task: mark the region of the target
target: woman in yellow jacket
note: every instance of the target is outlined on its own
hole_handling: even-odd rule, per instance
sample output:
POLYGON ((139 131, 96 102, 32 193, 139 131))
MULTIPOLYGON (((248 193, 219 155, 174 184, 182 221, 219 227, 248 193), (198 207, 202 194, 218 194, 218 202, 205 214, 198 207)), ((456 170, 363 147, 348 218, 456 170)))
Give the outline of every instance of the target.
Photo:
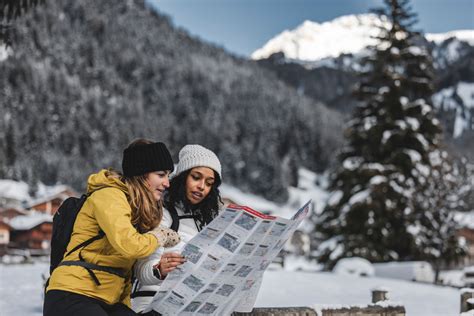
POLYGON ((179 237, 174 231, 163 229, 151 229, 158 226, 163 214, 161 200, 162 193, 169 185, 168 175, 174 168, 170 153, 164 144, 140 139, 130 144, 124 151, 122 164, 123 174, 110 170, 104 170, 89 176, 87 191, 89 195, 76 219, 66 254, 59 266, 53 271, 46 292, 43 311, 43 316, 115 316, 136 315, 130 308, 130 278, 132 267, 136 259, 150 256, 158 246, 172 246, 179 242, 179 237), (105 235, 77 251, 69 252, 85 241, 97 236, 100 231, 105 235))

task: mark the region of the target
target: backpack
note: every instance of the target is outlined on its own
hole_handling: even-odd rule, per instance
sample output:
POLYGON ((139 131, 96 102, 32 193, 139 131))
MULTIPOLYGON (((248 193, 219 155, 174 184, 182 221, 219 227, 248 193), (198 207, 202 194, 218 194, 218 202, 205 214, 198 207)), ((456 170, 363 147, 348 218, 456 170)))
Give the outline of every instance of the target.
MULTIPOLYGON (((99 230, 98 234, 81 243, 66 253, 66 251, 72 235, 75 222, 78 215, 82 207, 87 199, 93 192, 87 194, 83 194, 80 198, 74 197, 70 197, 63 201, 59 208, 53 217, 53 225, 51 241, 50 268, 50 276, 56 268, 61 265, 72 266, 70 265, 82 266, 88 271, 91 277, 97 285, 101 285, 93 270, 99 270, 114 274, 124 278, 124 273, 120 269, 92 264, 85 261, 82 257, 81 253, 79 253, 80 260, 76 261, 63 261, 64 257, 80 249, 85 247, 95 241, 104 237, 105 233, 101 230, 99 230)), ((48 279, 46 287, 49 283, 49 279, 48 279)))
MULTIPOLYGON (((59 208, 53 217, 53 224, 51 242, 50 267, 50 276, 60 263, 65 256, 73 252, 73 250, 66 254, 66 250, 71 238, 74 226, 77 216, 83 205, 89 196, 88 194, 83 194, 80 198, 74 197, 70 197, 63 201, 59 208)), ((105 236, 101 230, 98 235, 94 237, 94 240, 89 239, 86 242, 90 243, 105 236)), ((83 242, 80 246, 86 246, 83 242)), ((79 249, 81 247, 75 247, 79 249)))

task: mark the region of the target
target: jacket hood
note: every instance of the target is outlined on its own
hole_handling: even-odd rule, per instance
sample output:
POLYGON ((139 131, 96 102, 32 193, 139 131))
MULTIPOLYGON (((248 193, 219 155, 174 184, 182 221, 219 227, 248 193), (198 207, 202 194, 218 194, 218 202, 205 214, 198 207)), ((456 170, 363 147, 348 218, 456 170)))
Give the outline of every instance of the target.
POLYGON ((88 179, 87 188, 87 192, 89 193, 101 188, 108 187, 118 188, 126 194, 128 195, 128 190, 125 184, 118 177, 114 176, 114 172, 110 170, 104 169, 96 173, 90 175, 88 179))

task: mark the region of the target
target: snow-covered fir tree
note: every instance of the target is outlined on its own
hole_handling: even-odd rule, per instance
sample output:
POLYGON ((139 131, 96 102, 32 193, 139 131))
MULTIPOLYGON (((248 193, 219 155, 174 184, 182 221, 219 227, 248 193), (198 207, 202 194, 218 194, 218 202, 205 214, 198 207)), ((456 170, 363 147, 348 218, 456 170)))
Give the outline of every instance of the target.
POLYGON ((416 258, 426 260, 432 263, 436 273, 435 280, 438 280, 440 269, 445 265, 457 261, 466 255, 465 241, 457 236, 459 226, 455 220, 456 212, 461 211, 465 208, 465 202, 461 194, 464 183, 461 181, 462 177, 460 167, 457 163, 450 161, 446 151, 435 150, 430 153, 431 169, 426 183, 419 188, 420 193, 415 195, 415 205, 412 220, 408 227, 408 231, 414 236, 415 246, 420 249, 415 253, 420 253, 416 258))
POLYGON ((417 16, 412 12, 407 0, 384 0, 385 7, 374 11, 386 19, 386 26, 380 29, 377 46, 372 47, 372 54, 366 59, 365 69, 356 92, 360 104, 356 109, 346 131, 348 146, 344 148, 340 156, 341 163, 332 176, 330 188, 332 192, 322 215, 318 217, 315 236, 319 241, 323 240, 318 249, 320 260, 330 267, 340 258, 358 256, 374 261, 427 259, 432 260, 448 253, 444 249, 447 241, 457 244, 457 240, 451 238, 453 230, 451 210, 455 203, 445 203, 444 199, 452 188, 442 181, 450 176, 445 153, 440 151, 441 130, 439 122, 434 116, 430 100, 432 92, 432 63, 430 55, 423 47, 418 45, 419 33, 411 30, 417 16))

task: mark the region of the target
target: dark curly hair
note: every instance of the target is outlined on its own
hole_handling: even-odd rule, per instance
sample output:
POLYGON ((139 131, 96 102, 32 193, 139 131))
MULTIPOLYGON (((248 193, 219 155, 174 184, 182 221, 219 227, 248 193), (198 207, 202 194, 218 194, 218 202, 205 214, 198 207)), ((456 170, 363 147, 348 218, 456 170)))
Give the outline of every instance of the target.
POLYGON ((221 180, 217 172, 213 170, 214 174, 215 180, 208 195, 199 203, 195 205, 190 203, 186 196, 186 181, 188 176, 192 169, 188 169, 175 177, 170 182, 170 186, 164 198, 164 206, 169 209, 171 207, 176 207, 177 204, 182 204, 185 213, 194 215, 195 220, 199 230, 211 222, 218 214, 219 204, 223 204, 218 187, 220 186, 221 180))

